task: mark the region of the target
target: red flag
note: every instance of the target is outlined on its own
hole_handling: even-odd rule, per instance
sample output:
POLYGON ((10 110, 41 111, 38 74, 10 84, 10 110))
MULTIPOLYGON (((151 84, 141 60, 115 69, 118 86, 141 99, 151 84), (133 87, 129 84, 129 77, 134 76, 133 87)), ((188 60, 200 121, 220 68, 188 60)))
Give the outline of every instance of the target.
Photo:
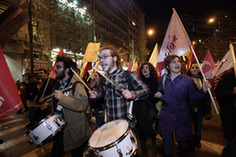
MULTIPOLYGON (((188 61, 187 68, 186 72, 187 71, 188 71, 190 67, 190 64, 191 66, 192 62, 196 62, 196 58, 194 56, 192 50, 188 61)), ((195 52, 195 46, 193 43, 192 46, 195 52)))
POLYGON ((1 72, 0 79, 0 84, 1 88, 0 93, 0 120, 8 116, 17 111, 23 107, 23 104, 20 97, 15 83, 8 67, 1 48, 0 46, 0 74, 1 72))
POLYGON ((204 75, 205 75, 208 80, 208 76, 211 76, 208 74, 212 73, 213 69, 216 67, 215 62, 209 50, 208 50, 204 59, 202 67, 204 75))
MULTIPOLYGON (((56 77, 55 68, 56 64, 55 62, 54 65, 49 75, 49 77, 53 78, 54 80, 56 77)), ((64 53, 62 48, 61 47, 58 55, 61 56, 66 56, 65 53, 64 53)))
POLYGON ((165 58, 169 55, 176 55, 181 56, 186 53, 189 49, 189 47, 191 44, 191 42, 177 13, 173 7, 173 12, 168 28, 163 42, 160 50, 157 62, 157 68, 159 72, 163 75, 163 72, 161 72, 164 68, 164 62, 165 58))
POLYGON ((127 70, 128 71, 134 72, 138 77, 139 73, 139 67, 137 61, 135 60, 129 67, 127 70))
POLYGON ((92 69, 92 62, 86 62, 84 66, 82 67, 80 75, 82 78, 87 78, 88 76, 87 75, 88 71, 92 69))

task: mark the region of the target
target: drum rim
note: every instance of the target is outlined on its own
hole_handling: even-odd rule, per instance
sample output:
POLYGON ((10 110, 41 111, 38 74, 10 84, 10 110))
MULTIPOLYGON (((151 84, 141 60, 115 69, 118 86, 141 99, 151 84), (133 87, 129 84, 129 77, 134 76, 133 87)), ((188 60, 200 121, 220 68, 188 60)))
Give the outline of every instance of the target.
MULTIPOLYGON (((50 118, 54 116, 57 116, 55 115, 62 117, 57 113, 52 113, 48 115, 44 118, 39 121, 33 128, 28 130, 24 135, 28 140, 32 140, 29 136, 30 133, 32 132, 38 127, 45 122, 50 118)), ((44 139, 41 143, 37 144, 36 144, 33 142, 32 142, 36 147, 41 145, 48 141, 49 139, 55 136, 58 132, 63 130, 66 124, 65 120, 62 118, 64 122, 64 124, 62 124, 59 128, 58 126, 58 130, 57 130, 44 139)))
POLYGON ((50 114, 48 115, 44 118, 39 121, 33 128, 32 128, 28 130, 33 131, 35 129, 44 122, 51 117, 56 114, 58 114, 56 113, 54 114, 50 114))
POLYGON ((131 129, 129 128, 131 127, 128 127, 124 134, 121 136, 115 141, 109 144, 102 147, 93 147, 89 145, 89 148, 92 150, 103 151, 111 148, 120 143, 129 133, 131 129))

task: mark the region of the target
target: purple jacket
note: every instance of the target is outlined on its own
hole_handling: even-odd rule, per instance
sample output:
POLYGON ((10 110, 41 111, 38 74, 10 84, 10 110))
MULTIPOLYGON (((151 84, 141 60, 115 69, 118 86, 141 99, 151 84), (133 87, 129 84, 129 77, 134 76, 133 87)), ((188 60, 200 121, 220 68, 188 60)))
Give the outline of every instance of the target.
MULTIPOLYGON (((170 78, 170 77, 169 73, 166 77, 165 85, 164 86, 164 91, 163 89, 163 85, 164 84, 160 83, 158 87, 158 91, 162 91, 163 95, 160 99, 161 99, 163 103, 161 109, 159 119, 159 128, 160 134, 163 139, 167 139, 171 137, 171 133, 175 132, 175 136, 177 141, 184 141, 191 140, 192 138, 192 128, 190 112, 190 107, 189 100, 195 101, 204 97, 206 97, 206 93, 205 95, 202 90, 198 92, 195 87, 194 84, 193 80, 189 76, 183 75, 182 74, 176 77, 173 81, 170 78)), ((163 79, 163 78, 162 76, 160 81, 161 83, 163 79)))

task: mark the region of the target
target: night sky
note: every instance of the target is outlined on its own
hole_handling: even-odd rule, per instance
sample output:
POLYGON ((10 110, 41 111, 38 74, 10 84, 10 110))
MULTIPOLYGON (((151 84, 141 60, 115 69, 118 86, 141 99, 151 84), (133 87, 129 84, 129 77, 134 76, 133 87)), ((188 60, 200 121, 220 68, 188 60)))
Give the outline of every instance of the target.
MULTIPOLYGON (((147 29, 152 28, 156 30, 155 34, 156 35, 152 37, 148 37, 151 38, 149 40, 153 42, 158 42, 159 46, 161 44, 165 34, 168 25, 172 14, 173 13, 172 8, 176 8, 175 9, 179 15, 184 14, 190 14, 202 16, 203 18, 207 19, 211 16, 210 13, 215 10, 220 10, 226 12, 232 12, 236 13, 236 0, 134 0, 134 1, 139 7, 144 14, 145 12, 146 28, 147 29)), ((153 43, 152 42, 151 47, 153 46, 154 47, 153 43)))

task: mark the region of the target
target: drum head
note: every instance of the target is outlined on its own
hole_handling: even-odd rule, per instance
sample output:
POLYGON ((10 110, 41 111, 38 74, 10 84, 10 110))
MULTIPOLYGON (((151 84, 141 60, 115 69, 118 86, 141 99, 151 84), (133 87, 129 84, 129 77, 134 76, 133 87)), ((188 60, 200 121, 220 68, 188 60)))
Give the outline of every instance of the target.
POLYGON ((117 141, 127 130, 129 125, 127 121, 122 119, 123 120, 116 120, 109 122, 106 124, 105 124, 99 128, 94 132, 89 140, 89 145, 94 148, 98 148, 106 146, 112 143, 117 141))

